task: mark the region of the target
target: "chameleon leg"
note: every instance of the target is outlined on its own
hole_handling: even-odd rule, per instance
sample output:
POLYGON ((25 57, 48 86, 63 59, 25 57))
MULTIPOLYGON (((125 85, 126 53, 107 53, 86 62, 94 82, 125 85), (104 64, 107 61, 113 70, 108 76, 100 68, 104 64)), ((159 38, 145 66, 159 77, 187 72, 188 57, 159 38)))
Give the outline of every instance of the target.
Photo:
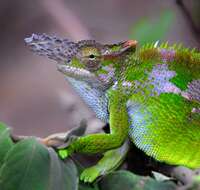
POLYGON ((121 99, 124 97, 120 94, 116 94, 110 103, 109 107, 110 117, 109 121, 111 134, 92 134, 77 138, 65 149, 59 151, 60 157, 64 158, 68 156, 74 152, 89 153, 89 154, 102 153, 108 150, 109 150, 120 147, 124 142, 128 135, 128 125, 129 127, 128 119, 128 115, 126 109, 126 104, 121 99))
POLYGON ((67 148, 59 151, 60 157, 64 158, 68 156, 74 152, 89 153, 94 153, 92 154, 106 152, 103 158, 99 161, 97 165, 87 169, 82 173, 81 178, 83 180, 86 182, 91 182, 95 180, 98 176, 108 172, 116 168, 120 164, 123 159, 125 154, 127 151, 126 145, 123 145, 127 138, 128 134, 128 125, 129 127, 128 114, 126 108, 126 100, 122 93, 115 91, 110 98, 109 107, 109 111, 110 115, 109 120, 111 134, 93 134, 84 136, 74 140, 67 148), (122 148, 115 149, 119 147, 122 148))
POLYGON ((125 157, 129 149, 129 140, 127 139, 121 147, 105 152, 103 158, 94 166, 88 168, 83 171, 80 177, 80 179, 84 181, 85 182, 92 182, 99 176, 104 175, 114 170, 119 167, 120 163, 121 164, 125 157))

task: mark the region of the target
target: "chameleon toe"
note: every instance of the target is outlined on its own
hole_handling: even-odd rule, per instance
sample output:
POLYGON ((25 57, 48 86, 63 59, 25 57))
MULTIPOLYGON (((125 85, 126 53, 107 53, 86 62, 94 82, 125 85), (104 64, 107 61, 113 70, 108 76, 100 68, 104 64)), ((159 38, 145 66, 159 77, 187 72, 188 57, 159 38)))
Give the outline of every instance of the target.
POLYGON ((99 170, 94 166, 89 168, 88 168, 83 171, 80 177, 80 180, 84 181, 85 183, 88 182, 90 183, 94 181, 100 174, 99 170))
POLYGON ((68 157, 69 155, 67 150, 59 150, 58 153, 61 159, 64 159, 68 157))

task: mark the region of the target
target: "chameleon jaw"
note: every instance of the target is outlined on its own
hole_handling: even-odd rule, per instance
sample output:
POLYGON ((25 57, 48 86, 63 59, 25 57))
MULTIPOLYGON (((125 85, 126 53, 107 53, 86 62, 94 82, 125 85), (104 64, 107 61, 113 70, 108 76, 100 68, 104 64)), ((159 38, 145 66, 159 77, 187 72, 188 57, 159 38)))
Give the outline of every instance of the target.
POLYGON ((57 70, 59 71, 65 75, 69 77, 71 77, 77 79, 89 79, 93 80, 96 79, 96 76, 92 73, 84 69, 80 68, 73 67, 68 65, 65 65, 57 64, 57 70))
POLYGON ((82 81, 86 82, 92 86, 96 88, 100 88, 101 90, 105 90, 109 88, 112 85, 113 81, 106 81, 100 78, 93 73, 90 72, 90 71, 80 68, 73 67, 68 65, 65 65, 57 64, 57 70, 64 74, 67 77, 73 78, 73 79, 82 81))

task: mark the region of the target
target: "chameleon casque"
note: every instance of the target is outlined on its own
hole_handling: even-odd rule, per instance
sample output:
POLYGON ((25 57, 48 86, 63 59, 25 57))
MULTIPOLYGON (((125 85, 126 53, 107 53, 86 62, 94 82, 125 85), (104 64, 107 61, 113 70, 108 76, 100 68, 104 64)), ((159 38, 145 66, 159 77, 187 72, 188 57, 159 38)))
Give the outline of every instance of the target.
POLYGON ((73 42, 67 39, 62 39, 55 36, 49 36, 45 34, 39 35, 34 34, 30 37, 25 39, 26 44, 37 54, 49 57, 57 62, 57 69, 64 74, 66 79, 85 102, 95 113, 96 117, 109 124, 110 128, 110 134, 91 134, 80 137, 76 139, 67 147, 58 153, 64 158, 76 152, 93 154, 98 153, 104 153, 103 157, 96 165, 84 170, 80 177, 84 182, 93 182, 98 176, 103 175, 113 170, 119 166, 125 157, 129 146, 127 139, 131 139, 134 144, 148 155, 159 161, 175 165, 182 165, 191 168, 196 168, 200 167, 200 52, 194 49, 192 50, 176 45, 171 46, 166 43, 158 45, 158 43, 144 45, 143 47, 136 48, 137 42, 133 40, 107 45, 101 44, 93 40, 84 40, 77 42, 73 42))

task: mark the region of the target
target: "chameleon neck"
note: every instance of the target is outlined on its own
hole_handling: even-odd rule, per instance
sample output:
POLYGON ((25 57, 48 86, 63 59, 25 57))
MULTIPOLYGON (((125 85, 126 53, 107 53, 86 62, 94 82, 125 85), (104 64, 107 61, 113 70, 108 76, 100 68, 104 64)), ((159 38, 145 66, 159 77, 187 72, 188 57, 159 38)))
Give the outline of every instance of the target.
POLYGON ((86 82, 78 80, 75 79, 70 77, 66 77, 66 79, 70 84, 73 88, 87 105, 95 112, 97 118, 101 119, 103 122, 107 123, 109 118, 108 109, 107 110, 108 104, 108 98, 103 90, 94 86, 91 86, 86 82))

